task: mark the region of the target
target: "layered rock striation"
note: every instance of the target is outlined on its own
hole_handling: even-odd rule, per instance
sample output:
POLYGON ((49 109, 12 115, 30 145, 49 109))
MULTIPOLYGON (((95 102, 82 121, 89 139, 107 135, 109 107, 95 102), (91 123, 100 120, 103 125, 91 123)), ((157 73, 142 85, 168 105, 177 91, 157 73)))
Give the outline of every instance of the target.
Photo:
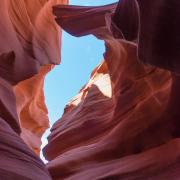
MULTIPOLYGON (((44 155, 49 161, 47 166, 52 178, 56 180, 63 179, 75 180, 80 179, 87 180, 96 179, 145 180, 179 179, 180 175, 180 171, 179 154, 180 150, 179 145, 180 142, 179 135, 179 86, 178 66, 167 66, 167 61, 161 61, 164 57, 162 43, 158 40, 159 34, 155 32, 159 31, 163 34, 163 28, 158 28, 165 22, 161 22, 161 15, 166 18, 165 10, 167 1, 153 1, 152 3, 143 1, 122 0, 118 3, 100 7, 64 6, 59 5, 54 7, 54 14, 57 16, 56 21, 61 27, 71 34, 78 37, 84 35, 93 34, 99 39, 104 40, 106 49, 102 63, 95 68, 88 83, 81 89, 78 95, 71 100, 65 108, 62 118, 55 123, 51 129, 51 133, 48 138, 48 144, 44 149, 44 155), (156 12, 151 18, 152 12, 147 10, 148 6, 151 9, 155 8, 156 12), (157 42, 162 51, 155 49, 157 42), (169 72, 171 71, 176 72, 176 74, 169 72), (155 26, 157 22, 160 26, 155 26)), ((178 52, 172 55, 177 57, 171 60, 171 46, 169 53, 165 51, 166 57, 171 64, 177 64, 178 52)), ((173 1, 171 6, 177 5, 176 10, 179 4, 173 1)), ((169 42, 169 34, 166 34, 167 38, 167 46, 169 42)), ((171 26, 172 31, 175 31, 174 26, 171 26)), ((176 43, 170 42, 176 47, 176 43)), ((178 34, 172 34, 173 37, 178 34)))
POLYGON ((10 0, 2 0, 0 3, 0 13, 1 17, 0 22, 0 84, 0 104, 1 108, 0 119, 0 171, 1 176, 0 179, 6 180, 13 179, 26 180, 24 179, 43 180, 49 180, 51 178, 44 164, 36 154, 39 154, 41 142, 40 140, 42 135, 49 126, 47 114, 47 109, 44 102, 43 84, 44 78, 48 71, 50 71, 53 65, 60 63, 60 45, 61 35, 59 27, 56 24, 52 12, 52 6, 58 3, 63 4, 69 3, 65 0, 30 0, 32 1, 20 0, 16 1, 10 0))
POLYGON ((179 64, 179 16, 180 2, 173 0, 169 1, 147 0, 122 0, 118 3, 97 7, 67 6, 68 0, 20 0, 16 1, 10 0, 1 0, 0 5, 0 41, 0 127, 0 179, 6 180, 13 179, 25 180, 29 179, 36 180, 64 179, 81 180, 104 179, 137 180, 141 179, 145 180, 180 179, 180 164, 179 160, 180 152, 180 131, 179 93, 180 89, 179 64), (40 149, 42 135, 49 126, 48 113, 44 100, 43 85, 45 76, 55 65, 60 63, 61 35, 61 30, 55 22, 51 7, 54 6, 53 12, 56 17, 56 22, 67 32, 78 37, 91 34, 104 41, 106 49, 103 60, 93 71, 89 81, 69 103, 65 108, 62 118, 55 123, 48 138, 48 144, 44 149, 44 154, 49 162, 46 167, 38 156, 40 149))

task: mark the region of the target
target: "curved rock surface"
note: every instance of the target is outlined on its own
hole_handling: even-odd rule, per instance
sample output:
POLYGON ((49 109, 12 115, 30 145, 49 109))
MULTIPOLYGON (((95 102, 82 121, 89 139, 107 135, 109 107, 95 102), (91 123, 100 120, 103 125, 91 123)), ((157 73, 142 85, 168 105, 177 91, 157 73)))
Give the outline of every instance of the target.
MULTIPOLYGON (((83 177, 84 180, 109 178, 120 179, 134 177, 135 180, 141 177, 147 178, 151 171, 155 168, 153 164, 160 163, 164 167, 157 167, 157 171, 169 165, 162 162, 166 156, 161 159, 157 159, 157 154, 159 150, 152 149, 166 142, 172 137, 166 130, 166 126, 158 119, 165 108, 167 103, 170 90, 171 80, 169 73, 155 68, 145 67, 136 60, 136 46, 127 42, 123 42, 108 38, 106 41, 107 50, 105 55, 105 59, 100 66, 96 68, 89 82, 71 102, 66 106, 64 116, 52 127, 50 135, 48 139, 49 143, 44 149, 45 155, 50 161, 47 166, 54 180, 55 179, 80 179, 83 177), (136 169, 143 172, 143 174, 138 174, 135 179, 136 169), (144 166, 150 166, 145 173, 144 166), (146 158, 152 158, 153 163, 146 158), (117 48, 121 51, 117 53, 117 48), (144 164, 139 162, 141 159, 144 164), (127 166, 131 163, 131 167, 127 166)), ((172 143, 176 146, 178 144, 172 143)))
MULTIPOLYGON (((147 24, 148 22, 143 21, 141 15, 139 20, 138 14, 142 13, 141 8, 146 5, 145 1, 134 1, 122 0, 119 4, 115 4, 99 7, 61 6, 55 6, 54 11, 57 23, 68 32, 75 36, 79 36, 91 34, 105 41, 106 51, 102 63, 94 70, 88 83, 84 86, 76 97, 72 99, 66 107, 62 118, 53 125, 50 136, 48 138, 48 144, 44 149, 44 155, 49 161, 47 166, 51 175, 55 180, 62 179, 68 179, 75 180, 80 179, 87 180, 96 179, 145 180, 180 179, 179 146, 179 119, 180 115, 179 110, 179 100, 180 80, 179 76, 172 74, 167 70, 159 69, 153 66, 142 64, 137 55, 140 51, 147 52, 139 45, 138 36, 145 47, 149 41, 143 37, 145 31, 139 31, 139 22, 147 24), (125 23, 122 22, 124 13, 133 18, 125 23)), ((171 70, 171 67, 165 67, 163 64, 158 66, 171 70)), ((154 65, 153 60, 149 59, 149 63, 154 65)), ((144 61, 144 57, 140 55, 140 60, 144 61)))
POLYGON ((28 79, 19 83, 19 84, 15 86, 14 90, 15 90, 17 109, 18 115, 20 122, 21 131, 21 136, 28 146, 33 149, 33 151, 37 153, 38 154, 40 153, 41 139, 42 136, 46 129, 49 128, 49 120, 47 115, 48 111, 45 104, 45 100, 43 88, 44 86, 44 79, 47 73, 51 70, 52 66, 53 65, 45 65, 47 66, 42 66, 39 73, 31 78, 28 79))
POLYGON ((25 180, 30 179, 34 180, 67 179, 79 180, 106 179, 145 180, 180 179, 180 164, 179 159, 180 153, 180 113, 179 108, 180 104, 179 49, 179 23, 173 19, 179 19, 180 2, 174 0, 170 1, 166 0, 160 1, 156 0, 122 0, 114 4, 98 7, 67 6, 68 0, 17 0, 1 0, 0 5, 0 43, 0 135, 0 172, 2 180, 16 179, 25 180), (94 70, 88 83, 82 88, 77 96, 69 102, 64 111, 64 115, 52 127, 48 145, 44 149, 44 154, 49 161, 47 165, 48 171, 38 156, 40 149, 40 138, 49 125, 46 106, 44 102, 43 85, 45 76, 55 64, 60 64, 61 34, 52 14, 52 6, 57 4, 65 4, 56 6, 53 11, 56 16, 56 22, 69 33, 77 37, 92 34, 105 42, 106 51, 104 55, 104 60, 94 70), (141 64, 143 62, 151 65, 141 64))
POLYGON ((0 106, 1 111, 0 116, 0 168, 1 179, 6 180, 13 179, 26 180, 24 179, 41 180, 50 180, 51 178, 45 166, 37 155, 39 152, 41 142, 40 140, 43 133, 49 125, 47 114, 47 109, 44 102, 43 84, 45 75, 50 71, 54 64, 60 64, 60 45, 61 35, 59 27, 56 24, 52 12, 52 6, 58 3, 65 4, 69 2, 66 0, 30 0, 32 1, 20 0, 16 1, 12 0, 0 0, 0 42, 0 97, 0 106), (24 143, 26 142, 29 146, 29 147, 24 143))
POLYGON ((21 138, 20 138, 18 134, 14 132, 14 130, 3 120, 5 119, 0 118, 0 169, 1 179, 4 180, 18 179, 21 180, 49 180, 51 179, 44 165, 40 159, 35 155, 33 151, 31 151, 21 138))

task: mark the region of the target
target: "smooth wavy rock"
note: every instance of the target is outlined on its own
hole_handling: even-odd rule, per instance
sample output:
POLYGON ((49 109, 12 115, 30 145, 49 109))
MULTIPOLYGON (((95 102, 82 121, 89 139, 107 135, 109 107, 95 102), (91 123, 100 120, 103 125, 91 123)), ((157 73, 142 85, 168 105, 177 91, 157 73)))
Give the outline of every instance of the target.
POLYGON ((51 64, 58 64, 60 58, 59 29, 54 22, 54 18, 52 14, 52 6, 58 3, 62 4, 66 4, 68 0, 35 0, 29 1, 21 0, 17 1, 9 0, 2 0, 0 3, 0 8, 1 18, 0 23, 1 27, 0 32, 0 37, 1 41, 0 48, 0 54, 12 52, 15 53, 10 64, 6 67, 13 69, 12 75, 7 75, 8 79, 7 80, 14 84, 25 79, 29 78, 35 74, 39 72, 40 65, 51 64))
POLYGON ((22 132, 21 131, 21 136, 31 149, 39 155, 41 143, 41 138, 46 129, 49 128, 49 120, 47 115, 48 111, 45 104, 44 89, 43 90, 44 84, 44 80, 47 73, 52 69, 52 65, 45 65, 47 66, 42 66, 42 67, 39 73, 33 77, 21 82, 14 88, 16 96, 16 100, 18 116, 20 120, 20 125, 22 132))
POLYGON ((175 0, 170 1, 166 0, 120 0, 116 9, 115 14, 112 15, 112 28, 116 31, 115 35, 118 35, 118 32, 121 31, 126 39, 131 40, 131 41, 138 38, 138 55, 140 59, 143 63, 150 64, 161 68, 166 69, 178 74, 180 73, 180 65, 179 61, 180 55, 180 37, 179 33, 180 29, 179 21, 180 17, 180 2, 175 0))
POLYGON ((44 165, 41 161, 27 146, 17 133, 15 133, 11 127, 6 123, 4 119, 0 118, 0 169, 1 179, 4 180, 18 179, 19 180, 49 180, 51 179, 44 165))
POLYGON ((9 83, 0 77, 0 109, 1 109, 0 113, 0 117, 5 120, 14 131, 19 134, 21 131, 19 124, 19 120, 16 109, 16 98, 14 93, 13 88, 9 83))
MULTIPOLYGON (((36 68, 37 71, 35 76, 30 77, 26 80, 22 81, 14 87, 17 101, 17 107, 18 115, 20 120, 20 124, 22 131, 21 135, 27 144, 38 154, 40 150, 41 140, 41 136, 49 126, 49 121, 47 115, 47 109, 45 104, 43 88, 45 75, 51 70, 52 64, 60 64, 60 40, 61 42, 60 30, 55 23, 54 18, 52 14, 52 6, 57 3, 66 4, 67 0, 34 1, 32 2, 22 0, 17 3, 13 1, 9 1, 6 5, 8 5, 10 19, 17 37, 18 42, 22 48, 23 52, 19 54, 25 53, 25 59, 32 58, 36 63, 35 67, 33 64, 32 68, 36 68)), ((31 67, 29 64, 28 67, 27 72, 31 71, 31 67)), ((27 65, 27 62, 22 59, 24 64, 27 65)), ((16 54, 14 50, 14 57, 16 57, 16 54)), ((18 73, 20 73, 20 69, 18 67, 18 73)), ((18 56, 15 60, 19 61, 18 56)), ((13 74, 13 77, 16 77, 16 74, 13 74)))
POLYGON ((1 108, 0 119, 0 149, 1 153, 0 164, 0 169, 1 179, 5 180, 12 179, 18 179, 23 180, 27 179, 38 180, 47 180, 51 179, 45 166, 37 155, 39 153, 41 144, 40 140, 43 133, 49 125, 47 114, 47 109, 44 101, 43 84, 45 76, 51 69, 54 64, 60 64, 60 57, 61 35, 60 28, 56 25, 52 11, 52 6, 58 3, 63 4, 68 3, 68 0, 30 0, 32 1, 20 0, 16 1, 12 0, 0 0, 0 41, 1 39, 0 48, 0 104, 1 108))
MULTIPOLYGON (((77 36, 93 34, 98 38, 105 41, 106 51, 102 62, 93 72, 89 81, 81 90, 78 95, 69 102, 64 111, 63 117, 53 125, 50 136, 48 138, 48 144, 44 149, 44 155, 49 161, 47 166, 53 179, 70 179, 74 180, 81 179, 85 180, 98 179, 123 179, 127 180, 148 179, 152 180, 156 179, 160 180, 180 177, 179 150, 179 145, 180 141, 177 134, 177 121, 170 112, 172 108, 178 101, 176 96, 179 88, 178 84, 179 78, 171 75, 169 71, 164 70, 140 63, 137 54, 137 46, 136 41, 132 42, 124 39, 123 31, 121 31, 121 39, 115 38, 110 25, 112 20, 108 10, 104 13, 104 6, 101 8, 84 7, 86 8, 69 6, 55 6, 54 11, 57 17, 57 22, 67 31, 77 36), (85 32, 86 22, 92 25, 91 16, 85 16, 86 12, 95 12, 99 8, 99 20, 105 24, 93 25, 85 32), (65 14, 63 21, 61 14, 63 10, 65 14), (75 18, 71 21, 73 17, 77 17, 77 25, 75 18), (70 16, 66 13, 71 11, 70 16), (81 14, 85 15, 82 18, 81 14), (104 15, 102 17, 101 11, 104 15)), ((133 33, 129 32, 126 37, 133 38, 133 33)), ((111 9, 112 5, 107 7, 111 9)))
POLYGON ((170 1, 166 0, 137 0, 139 7, 140 21, 141 27, 140 25, 139 48, 139 57, 143 62, 167 69, 180 75, 180 60, 179 62, 180 54, 180 33, 179 35, 180 29, 180 2, 175 0, 170 1))
POLYGON ((15 179, 26 180, 30 179, 35 180, 49 180, 51 179, 47 170, 42 162, 39 158, 24 142, 19 135, 21 131, 19 124, 19 120, 16 108, 16 98, 13 90, 13 86, 7 81, 0 77, 0 107, 1 111, 0 116, 0 172, 1 176, 0 179, 4 180, 15 179))

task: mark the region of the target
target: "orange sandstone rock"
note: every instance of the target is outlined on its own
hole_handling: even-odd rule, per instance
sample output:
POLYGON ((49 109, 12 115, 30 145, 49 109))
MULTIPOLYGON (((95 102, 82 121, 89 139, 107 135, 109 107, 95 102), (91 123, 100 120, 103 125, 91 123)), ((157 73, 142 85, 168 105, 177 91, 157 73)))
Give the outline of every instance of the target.
MULTIPOLYGON (((169 141, 172 139, 171 123, 164 124, 162 115, 167 106, 170 93, 171 83, 171 76, 169 72, 159 69, 141 64, 137 58, 137 47, 135 43, 130 42, 114 38, 107 28, 100 28, 92 31, 94 35, 105 41, 106 50, 103 62, 94 70, 88 83, 83 87, 79 93, 67 106, 64 114, 61 119, 54 124, 51 130, 51 134, 48 138, 48 144, 44 149, 45 157, 50 161, 47 166, 54 180, 55 179, 81 179, 85 180, 96 179, 138 179, 142 178, 146 179, 156 173, 161 177, 161 171, 166 168, 171 164, 175 162, 179 155, 178 150, 173 156, 168 156, 164 153, 159 160, 157 157, 159 153, 164 151, 170 145, 177 147, 180 140, 169 141)), ((174 149, 173 148, 167 151, 168 154, 174 149)), ((171 174, 167 172, 169 178, 171 174)))
MULTIPOLYGON (((152 11, 145 12, 143 7, 153 6, 161 11, 152 18, 159 14, 156 18, 165 17, 164 11, 168 6, 164 6, 168 1, 156 1, 146 3, 144 0, 133 1, 123 0, 116 4, 100 7, 54 6, 54 12, 57 23, 68 32, 75 36, 80 36, 89 34, 93 34, 98 38, 104 40, 106 49, 102 63, 94 70, 88 83, 83 87, 79 93, 66 107, 62 118, 55 123, 48 138, 48 144, 44 149, 44 154, 49 161, 47 166, 53 179, 65 179, 74 180, 81 179, 85 180, 98 179, 135 180, 139 179, 146 180, 179 179, 180 175, 179 150, 180 125, 179 121, 180 117, 179 104, 180 79, 178 75, 149 65, 145 65, 140 62, 138 56, 138 49, 144 56, 139 56, 143 62, 145 56, 149 58, 149 54, 155 45, 151 38, 158 38, 157 34, 148 34, 148 31, 138 31, 140 25, 140 29, 147 28, 146 24, 151 26, 151 30, 159 29, 152 22, 157 21, 151 19, 151 15, 152 11), (149 13, 147 19, 151 20, 151 25, 146 19, 145 13, 149 13), (127 22, 123 19, 127 14, 127 22), (146 43, 149 43, 147 47, 152 47, 149 49, 146 48, 146 43), (140 36, 140 47, 138 40, 140 36), (140 19, 136 16, 141 15, 140 19)), ((157 59, 148 59, 148 63, 153 64, 157 59)), ((177 5, 175 9, 179 8, 179 3, 173 1, 171 5, 177 5)), ((179 72, 179 66, 175 66, 175 72, 179 72)), ((172 64, 176 64, 176 59, 172 59, 172 64)), ((171 10, 171 14, 177 15, 178 10, 173 13, 171 10)), ((171 47, 169 53, 176 51, 171 47)), ((172 70, 172 67, 166 66, 166 69, 172 70)), ((157 51, 152 55, 157 58, 157 51)), ((177 31, 174 31, 173 37, 177 35, 177 31)), ((163 42, 159 42, 160 48, 166 46, 161 46, 163 42)), ((163 63, 162 58, 158 59, 163 63)), ((173 45, 177 46, 176 41, 173 45)), ((172 45, 171 39, 168 39, 172 45)), ((177 52, 173 57, 179 54, 177 52)), ((161 64, 160 67, 165 66, 161 64)))
POLYGON ((31 78, 21 82, 17 85, 15 87, 17 110, 20 122, 20 126, 22 131, 21 136, 23 139, 29 146, 31 148, 39 155, 41 143, 41 138, 46 129, 49 127, 48 111, 45 104, 44 89, 43 90, 44 84, 44 80, 47 73, 51 70, 52 66, 53 65, 48 65, 42 67, 39 73, 31 78))
MULTIPOLYGON (((57 3, 66 4, 68 0, 34 1, 32 2, 21 0, 17 3, 11 0, 7 5, 9 8, 9 14, 10 20, 14 29, 18 42, 22 48, 23 52, 21 52, 20 55, 24 53, 27 58, 33 59, 32 61, 36 62, 35 67, 33 64, 32 68, 36 68, 38 74, 35 76, 21 82, 15 86, 15 92, 17 100, 17 109, 20 120, 20 123, 22 131, 21 135, 27 144, 37 153, 39 153, 41 143, 40 139, 45 130, 49 127, 48 122, 47 111, 46 106, 44 100, 44 95, 43 88, 45 75, 51 70, 52 64, 60 64, 60 45, 59 41, 61 41, 60 30, 54 22, 54 18, 52 12, 52 6, 57 3), (39 67, 45 65, 45 67, 39 67)), ((23 58, 23 62, 19 65, 27 64, 27 63, 23 58)), ((31 66, 28 66, 27 72, 29 72, 31 66)), ((19 66, 17 71, 20 72, 19 66)), ((16 61, 19 61, 18 57, 16 61)))
POLYGON ((68 3, 68 0, 30 0, 32 1, 20 0, 16 1, 12 0, 2 0, 0 3, 0 13, 1 17, 0 22, 0 100, 0 147, 1 153, 0 162, 0 169, 1 179, 18 179, 23 180, 27 179, 38 180, 47 180, 51 179, 48 172, 38 156, 30 149, 33 149, 38 155, 40 146, 40 140, 43 133, 49 125, 47 115, 47 109, 44 102, 43 84, 45 76, 51 69, 54 64, 60 64, 60 47, 61 33, 59 28, 55 23, 52 11, 52 6, 58 3, 64 4, 68 3))

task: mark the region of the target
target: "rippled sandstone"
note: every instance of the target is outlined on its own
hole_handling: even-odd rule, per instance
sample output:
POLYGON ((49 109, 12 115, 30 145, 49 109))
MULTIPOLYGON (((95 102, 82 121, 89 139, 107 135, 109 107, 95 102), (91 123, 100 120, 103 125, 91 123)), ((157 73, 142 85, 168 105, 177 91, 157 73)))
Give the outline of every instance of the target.
MULTIPOLYGON (((161 17, 167 19, 165 12, 167 5, 167 1, 153 1, 153 2, 142 0, 136 1, 126 0, 122 0, 117 4, 98 7, 64 6, 59 5, 54 7, 54 14, 57 16, 56 21, 64 30, 77 37, 90 34, 94 35, 99 39, 104 40, 106 48, 104 59, 100 65, 95 68, 88 83, 80 90, 79 94, 70 101, 66 107, 62 118, 55 123, 51 129, 51 133, 48 138, 48 144, 44 149, 44 155, 49 161, 47 167, 53 179, 70 179, 74 180, 81 179, 85 180, 98 179, 114 179, 137 180, 141 179, 145 180, 179 179, 180 175, 179 152, 180 152, 179 143, 179 119, 180 115, 179 110, 179 76, 170 72, 171 71, 178 73, 178 66, 167 66, 166 61, 162 61, 163 57, 162 55, 164 50, 157 34, 150 33, 159 31, 163 32, 161 17), (155 49, 157 42, 162 51, 155 49), (152 22, 160 23, 160 26, 156 26, 152 22), (148 7, 156 10, 147 11, 148 7), (145 12, 148 15, 146 20, 145 12), (151 16, 153 11, 154 16, 151 16), (154 39, 158 41, 151 41, 154 39)), ((173 64, 177 63, 178 53, 172 54, 177 57, 168 62, 173 64)), ((173 2, 168 5, 178 8, 179 3, 173 2)), ((172 51, 172 46, 169 50, 169 55, 165 58, 171 58, 172 51)), ((169 42, 169 34, 166 34, 167 45, 169 42)), ((174 32, 175 28, 166 26, 174 32)), ((170 42, 176 47, 176 43, 170 42)), ((178 34, 174 33, 173 37, 178 34)))
POLYGON ((47 114, 47 109, 44 102, 43 83, 46 73, 51 70, 53 64, 59 64, 60 58, 60 44, 59 42, 61 35, 59 28, 56 24, 52 12, 52 6, 58 3, 67 4, 67 0, 32 0, 28 1, 24 0, 20 0, 16 1, 12 0, 1 0, 0 5, 0 13, 1 17, 0 22, 0 77, 0 104, 1 108, 0 127, 0 157, 0 169, 1 179, 6 180, 13 179, 26 180, 24 179, 43 180, 49 180, 51 178, 44 164, 36 154, 39 154, 41 142, 40 140, 42 135, 49 126, 47 114))
POLYGON ((175 0, 170 1, 166 0, 161 1, 155 0, 122 0, 118 3, 105 6, 97 7, 67 6, 68 0, 1 0, 0 5, 0 41, 0 110, 0 169, 1 179, 18 179, 22 180, 31 179, 35 180, 66 179, 82 180, 105 179, 145 180, 180 179, 180 166, 179 162, 180 150, 180 130, 179 93, 180 89, 179 66, 179 15, 180 3, 175 0), (77 37, 92 34, 105 42, 106 51, 104 55, 104 60, 93 70, 89 82, 82 88, 77 96, 73 98, 65 108, 63 117, 55 123, 48 138, 48 144, 44 149, 44 154, 49 161, 47 165, 48 171, 38 156, 40 149, 42 135, 49 126, 46 106, 44 102, 43 84, 45 76, 55 65, 60 63, 61 31, 55 22, 51 6, 55 6, 53 11, 56 16, 56 22, 69 33, 77 37))

